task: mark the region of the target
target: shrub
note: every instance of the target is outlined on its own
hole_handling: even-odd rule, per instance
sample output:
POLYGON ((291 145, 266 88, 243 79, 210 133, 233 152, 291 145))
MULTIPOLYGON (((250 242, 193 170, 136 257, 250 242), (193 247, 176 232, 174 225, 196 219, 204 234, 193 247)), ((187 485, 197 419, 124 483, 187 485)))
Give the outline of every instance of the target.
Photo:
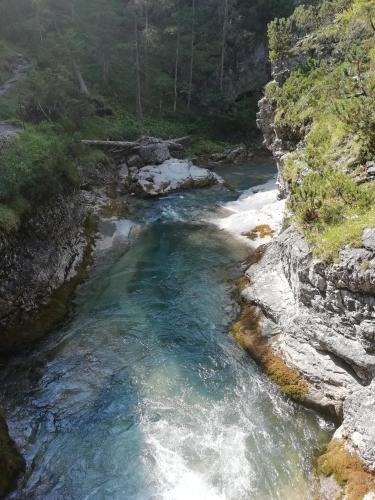
POLYGON ((70 73, 65 66, 59 66, 54 68, 36 68, 30 71, 19 85, 18 116, 23 120, 38 123, 44 121, 55 121, 67 116, 77 127, 81 122, 83 117, 88 115, 92 112, 93 107, 89 100, 83 97, 78 91, 77 84, 73 81, 70 73))
POLYGON ((31 208, 37 206, 66 189, 70 189, 78 184, 78 175, 74 164, 69 154, 70 140, 65 137, 61 130, 56 129, 50 125, 35 127, 28 127, 20 134, 9 141, 4 145, 0 159, 0 203, 2 208, 1 215, 3 229, 12 229, 16 226, 23 214, 31 208))

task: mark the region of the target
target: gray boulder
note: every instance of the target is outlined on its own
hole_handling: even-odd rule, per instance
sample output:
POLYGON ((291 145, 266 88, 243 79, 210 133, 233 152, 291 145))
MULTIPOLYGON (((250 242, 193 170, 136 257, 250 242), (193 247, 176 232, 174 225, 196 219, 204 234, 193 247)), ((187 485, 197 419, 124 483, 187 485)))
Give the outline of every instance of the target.
POLYGON ((207 169, 198 167, 194 165, 189 161, 183 160, 170 159, 159 165, 153 165, 144 167, 133 173, 133 179, 139 191, 151 196, 156 196, 168 193, 173 191, 198 187, 204 187, 223 182, 221 178, 215 173, 207 169))
POLYGON ((159 139, 154 138, 150 137, 146 137, 141 139, 138 154, 145 165, 158 165, 171 158, 168 143, 159 139))

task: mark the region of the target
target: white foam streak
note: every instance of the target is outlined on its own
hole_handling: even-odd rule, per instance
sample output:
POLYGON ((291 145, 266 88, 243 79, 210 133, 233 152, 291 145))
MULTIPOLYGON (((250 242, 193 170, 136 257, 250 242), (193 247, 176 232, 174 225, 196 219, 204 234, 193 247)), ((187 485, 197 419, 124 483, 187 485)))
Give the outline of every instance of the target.
POLYGON ((268 242, 272 239, 270 236, 253 240, 249 240, 243 233, 247 233, 260 225, 268 225, 277 234, 281 228, 285 207, 285 200, 278 200, 278 192, 276 184, 276 178, 260 186, 253 187, 242 194, 237 201, 226 203, 223 207, 229 212, 228 215, 222 218, 214 218, 209 221, 216 225, 221 229, 226 231, 255 247, 268 242))
POLYGON ((189 500, 193 498, 209 500, 239 499, 245 498, 251 488, 251 479, 253 474, 250 463, 246 458, 246 438, 249 432, 237 425, 228 425, 225 421, 226 411, 219 406, 213 405, 212 410, 204 409, 200 404, 193 407, 190 415, 195 415, 193 425, 184 425, 182 419, 189 409, 185 408, 181 415, 176 414, 176 424, 172 423, 170 418, 160 420, 156 422, 144 422, 143 431, 148 450, 151 455, 154 466, 153 474, 157 482, 159 493, 164 500, 189 500))

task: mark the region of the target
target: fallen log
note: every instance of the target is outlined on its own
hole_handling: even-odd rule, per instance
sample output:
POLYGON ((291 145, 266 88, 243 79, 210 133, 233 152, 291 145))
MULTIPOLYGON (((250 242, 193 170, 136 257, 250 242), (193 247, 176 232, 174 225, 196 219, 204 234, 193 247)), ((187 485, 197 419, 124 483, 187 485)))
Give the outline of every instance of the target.
POLYGON ((139 149, 141 145, 137 142, 121 141, 99 140, 82 140, 81 142, 86 145, 91 146, 117 147, 128 149, 139 149))
POLYGON ((189 140, 190 136, 185 136, 175 139, 165 140, 143 137, 137 141, 122 141, 100 140, 82 140, 81 143, 90 146, 100 146, 112 148, 120 148, 137 151, 140 147, 152 144, 166 144, 169 148, 173 150, 180 151, 185 148, 179 143, 189 140))

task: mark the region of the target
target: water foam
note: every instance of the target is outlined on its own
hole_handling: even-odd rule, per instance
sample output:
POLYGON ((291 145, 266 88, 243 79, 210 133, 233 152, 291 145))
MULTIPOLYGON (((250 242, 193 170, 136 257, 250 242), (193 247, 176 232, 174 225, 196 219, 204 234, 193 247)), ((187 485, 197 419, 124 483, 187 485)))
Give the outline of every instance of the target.
POLYGON ((281 229, 285 208, 285 200, 278 200, 278 191, 276 183, 276 177, 263 185, 257 186, 243 192, 237 201, 227 203, 222 206, 227 212, 228 216, 212 218, 208 221, 218 226, 221 229, 227 231, 236 237, 255 247, 270 241, 273 237, 267 236, 263 238, 259 237, 253 240, 249 240, 244 234, 249 232, 259 225, 267 225, 277 234, 281 229))

